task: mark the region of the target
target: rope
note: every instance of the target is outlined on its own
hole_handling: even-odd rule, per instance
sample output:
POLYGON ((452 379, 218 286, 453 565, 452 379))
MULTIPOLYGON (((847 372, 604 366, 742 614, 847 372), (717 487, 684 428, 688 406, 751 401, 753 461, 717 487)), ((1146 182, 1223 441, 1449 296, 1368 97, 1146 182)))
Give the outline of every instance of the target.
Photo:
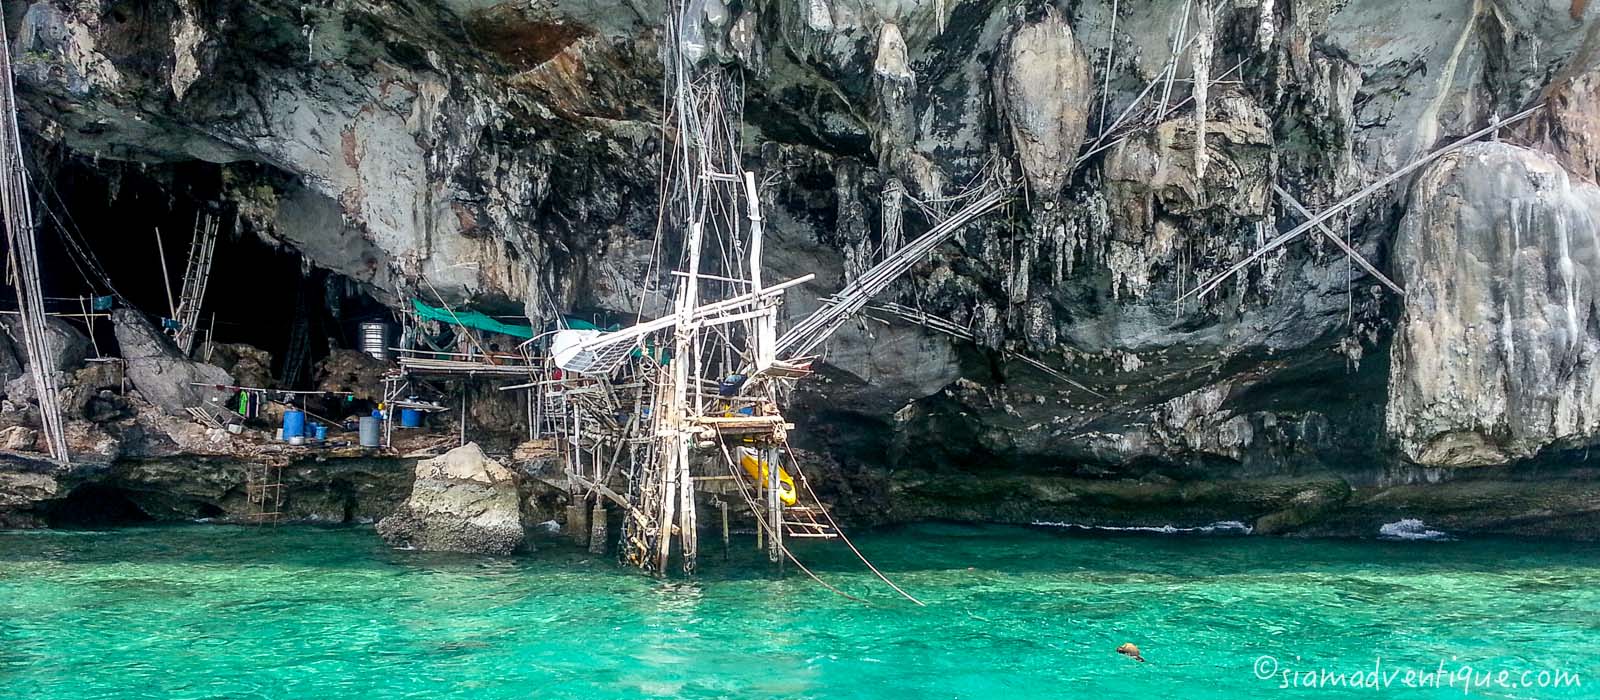
MULTIPOLYGON (((775 532, 760 513, 753 496, 748 492, 736 465, 725 443, 718 441, 727 463, 734 482, 761 528, 767 532, 769 537, 776 537, 775 532)), ((871 606, 870 602, 845 592, 823 580, 800 562, 780 540, 779 548, 795 566, 820 585, 834 593, 850 600, 871 606)))
POLYGON ((784 450, 806 490, 835 531, 839 534, 840 538, 850 549, 867 567, 875 575, 903 597, 920 606, 926 607, 926 604, 902 589, 879 570, 863 555, 833 519, 828 509, 822 506, 821 501, 810 486, 809 482, 800 471, 798 463, 789 445, 786 436, 782 440, 784 450))
MULTIPOLYGON (((78 257, 74 259, 75 265, 79 258, 98 277, 104 288, 125 305, 134 306, 131 302, 114 287, 102 263, 87 242, 87 238, 72 216, 71 210, 50 178, 46 177, 39 179, 43 186, 41 191, 50 195, 60 207, 65 221, 41 198, 40 205, 48 216, 55 222, 63 240, 67 243, 69 252, 78 257)), ((93 290, 95 285, 86 276, 86 281, 93 290)), ((33 180, 30 176, 27 181, 31 184, 33 180)))

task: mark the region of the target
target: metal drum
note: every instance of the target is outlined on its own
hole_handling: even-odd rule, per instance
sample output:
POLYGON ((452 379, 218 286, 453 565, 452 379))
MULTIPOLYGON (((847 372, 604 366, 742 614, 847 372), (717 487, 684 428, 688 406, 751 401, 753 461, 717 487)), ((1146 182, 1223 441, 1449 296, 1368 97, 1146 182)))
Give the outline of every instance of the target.
POLYGON ((381 421, 377 418, 370 416, 364 416, 359 419, 359 444, 363 447, 379 447, 381 438, 381 421))
POLYGON ((390 357, 389 343, 390 331, 390 324, 381 321, 364 322, 359 325, 359 345, 362 352, 380 361, 388 361, 390 357))

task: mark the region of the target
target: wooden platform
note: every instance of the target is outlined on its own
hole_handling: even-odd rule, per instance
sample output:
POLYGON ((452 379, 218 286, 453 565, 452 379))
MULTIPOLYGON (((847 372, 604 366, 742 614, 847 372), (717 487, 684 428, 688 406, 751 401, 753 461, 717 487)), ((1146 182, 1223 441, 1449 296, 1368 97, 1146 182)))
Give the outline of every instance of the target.
POLYGON ((691 422, 695 425, 709 429, 721 435, 757 435, 777 433, 791 430, 796 426, 786 421, 782 415, 770 415, 768 416, 742 416, 720 417, 705 416, 692 418, 691 422))

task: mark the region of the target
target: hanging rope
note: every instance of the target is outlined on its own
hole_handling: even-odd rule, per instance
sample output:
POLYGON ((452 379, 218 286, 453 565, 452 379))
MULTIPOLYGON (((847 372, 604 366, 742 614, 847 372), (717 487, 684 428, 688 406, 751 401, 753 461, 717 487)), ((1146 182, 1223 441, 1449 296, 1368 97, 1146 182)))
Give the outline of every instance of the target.
POLYGON ((920 606, 926 606, 926 604, 905 591, 880 571, 865 557, 833 519, 828 509, 823 507, 820 500, 801 471, 785 436, 782 441, 784 452, 788 457, 796 475, 804 485, 812 500, 816 503, 831 527, 838 533, 841 539, 872 573, 903 597, 920 606))
MULTIPOLYGON (((759 527, 771 537, 776 537, 775 532, 756 506, 755 498, 747 489, 742 476, 738 472, 738 468, 725 442, 718 441, 735 484, 757 521, 759 527)), ((814 581, 831 592, 853 601, 870 605, 868 601, 852 595, 826 582, 802 564, 784 544, 780 544, 779 548, 792 563, 814 581)))

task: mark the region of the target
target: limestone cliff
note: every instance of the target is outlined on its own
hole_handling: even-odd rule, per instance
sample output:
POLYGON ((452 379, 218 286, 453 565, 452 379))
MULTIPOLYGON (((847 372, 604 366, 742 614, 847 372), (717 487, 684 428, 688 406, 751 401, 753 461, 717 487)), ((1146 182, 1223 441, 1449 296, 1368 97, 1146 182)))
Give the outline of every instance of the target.
MULTIPOLYGON (((762 174, 772 278, 817 272, 818 280, 791 293, 785 309, 797 318, 883 251, 923 231, 970 179, 992 164, 1026 181, 1026 195, 965 232, 886 296, 969 328, 975 344, 878 321, 847 327, 826 347, 824 377, 796 394, 796 414, 836 501, 861 520, 937 517, 1155 523, 1224 517, 1257 521, 1272 531, 1370 531, 1373 520, 1421 512, 1489 530, 1586 532, 1593 524, 1593 470, 1583 449, 1597 442, 1594 292, 1599 8, 1550 1, 1190 0, 900 3, 883 0, 709 1, 700 6, 706 59, 737 66, 745 80, 746 166, 762 174), (1539 115, 1368 197, 1327 222, 1330 232, 1406 286, 1405 298, 1388 293, 1317 232, 1262 259, 1205 299, 1185 293, 1306 216, 1272 191, 1275 185, 1315 213, 1450 141, 1541 102, 1539 115), (1023 352, 1075 378, 1090 392, 1060 382, 1007 355, 1023 352), (1500 492, 1527 496, 1501 508, 1481 505, 1500 492)), ((654 244, 661 124, 659 3, 474 0, 38 0, 6 4, 29 135, 43 153, 178 184, 195 162, 210 167, 247 235, 276 242, 394 306, 413 294, 520 307, 537 319, 556 310, 637 311, 654 244)))

